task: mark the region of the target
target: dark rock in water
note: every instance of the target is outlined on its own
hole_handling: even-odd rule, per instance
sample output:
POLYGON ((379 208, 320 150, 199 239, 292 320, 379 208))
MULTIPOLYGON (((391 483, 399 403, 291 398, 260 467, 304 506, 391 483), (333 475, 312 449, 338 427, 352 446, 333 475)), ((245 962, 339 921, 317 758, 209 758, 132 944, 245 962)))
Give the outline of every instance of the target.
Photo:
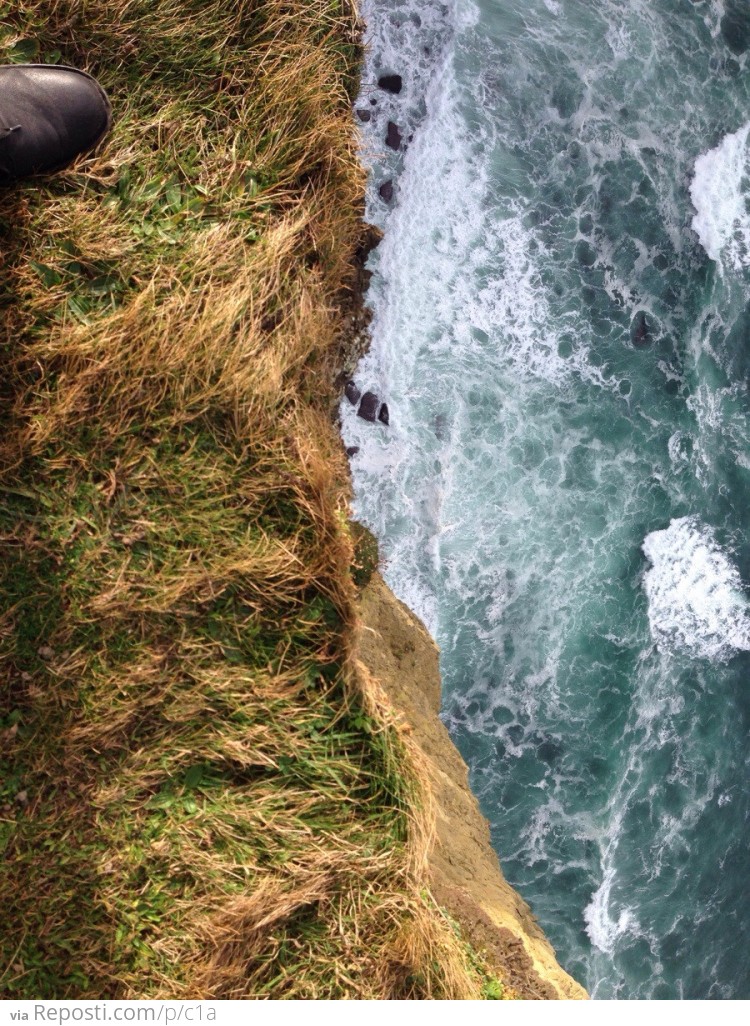
POLYGON ((644 311, 638 311, 635 315, 631 324, 630 333, 630 339, 633 346, 637 348, 642 348, 650 344, 651 339, 648 322, 644 311))
POLYGON ((540 759, 549 764, 551 764, 557 760, 562 753, 562 747, 560 743, 557 739, 548 736, 540 739, 537 745, 537 753, 540 759))
POLYGON ((387 426, 389 425, 389 412, 387 404, 383 403, 380 408, 378 415, 378 420, 382 423, 387 426))
POLYGON ((371 112, 366 109, 357 109, 356 112, 357 116, 361 122, 365 123, 371 121, 371 112))
POLYGON ((358 446, 350 446, 352 447, 347 447, 346 452, 347 457, 352 457, 359 453, 360 449, 358 446))
POLYGON ((519 724, 513 724, 507 731, 507 736, 511 743, 517 746, 521 744, 524 739, 525 732, 523 726, 519 724))
POLYGON ((358 416, 372 423, 376 423, 379 404, 379 399, 373 392, 366 392, 362 397, 357 413, 358 416))
POLYGON ((551 100, 552 105, 563 119, 567 119, 573 116, 577 109, 582 98, 577 91, 569 83, 561 82, 552 89, 551 100))
POLYGON ((347 383, 345 387, 345 395, 346 397, 352 405, 356 405, 360 398, 361 392, 354 382, 350 380, 347 383))
POLYGON ((387 74, 378 78, 378 86, 388 92, 394 94, 398 94, 401 92, 403 84, 401 75, 396 74, 387 74))
POLYGON ((387 203, 392 202, 394 194, 394 189, 392 180, 387 180, 379 186, 379 196, 387 203))
POLYGON ((401 133, 397 125, 393 122, 389 120, 387 128, 387 133, 385 141, 386 145, 390 148, 397 151, 400 149, 402 140, 401 133))
POLYGON ((586 241, 580 240, 576 246, 576 257, 579 263, 585 267, 592 267, 596 262, 597 257, 595 251, 591 245, 586 241))
POLYGON ((728 0, 720 25, 721 34, 729 50, 739 56, 750 48, 750 9, 747 4, 747 0, 728 0))
POLYGON ((438 413, 434 419, 434 431, 437 439, 441 441, 445 439, 447 433, 448 419, 446 413, 438 413))

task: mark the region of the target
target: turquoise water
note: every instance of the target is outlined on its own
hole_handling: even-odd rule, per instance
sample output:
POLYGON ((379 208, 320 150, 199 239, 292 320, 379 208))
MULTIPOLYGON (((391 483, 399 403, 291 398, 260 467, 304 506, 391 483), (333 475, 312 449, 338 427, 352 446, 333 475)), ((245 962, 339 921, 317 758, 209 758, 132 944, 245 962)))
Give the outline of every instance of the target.
POLYGON ((371 260, 372 347, 355 378, 389 403, 390 426, 367 424, 342 402, 343 438, 361 451, 352 458, 357 513, 379 536, 389 584, 425 621, 441 646, 445 720, 466 761, 506 875, 530 903, 566 968, 598 998, 750 998, 749 843, 750 595, 750 219, 744 194, 750 195, 750 6, 725 0, 454 0, 365 0, 371 50, 359 100, 363 155, 371 170, 367 216, 386 230, 371 260), (388 120, 399 126, 406 147, 397 152, 383 145, 388 120), (376 86, 381 73, 402 74, 404 86, 396 96, 376 86), (378 191, 389 180, 394 190, 388 203, 378 191))

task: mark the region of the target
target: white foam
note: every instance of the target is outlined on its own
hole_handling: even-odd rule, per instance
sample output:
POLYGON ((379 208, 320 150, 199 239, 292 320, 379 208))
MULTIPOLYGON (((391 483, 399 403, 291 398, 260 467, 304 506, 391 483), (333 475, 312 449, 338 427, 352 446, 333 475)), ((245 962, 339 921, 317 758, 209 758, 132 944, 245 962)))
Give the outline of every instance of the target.
POLYGON ((748 173, 748 137, 750 126, 750 121, 736 132, 725 136, 719 145, 696 159, 694 177, 690 187, 691 199, 697 212, 691 224, 708 256, 718 264, 724 257, 737 271, 750 265, 750 215, 747 208, 746 193, 748 173))
POLYGON ((613 884, 616 876, 615 869, 610 866, 605 870, 602 882, 594 894, 590 903, 584 910, 584 920, 586 924, 586 930, 593 945, 606 954, 613 954, 619 938, 633 931, 638 925, 632 910, 626 906, 618 910, 617 919, 610 913, 613 884))
POLYGON ((694 516, 672 520, 668 529, 648 534, 642 548, 653 567, 644 574, 644 585, 649 603, 648 613, 652 635, 662 651, 683 650, 694 656, 720 662, 728 660, 738 651, 750 651, 750 612, 739 574, 728 556, 717 543, 712 530, 694 516))

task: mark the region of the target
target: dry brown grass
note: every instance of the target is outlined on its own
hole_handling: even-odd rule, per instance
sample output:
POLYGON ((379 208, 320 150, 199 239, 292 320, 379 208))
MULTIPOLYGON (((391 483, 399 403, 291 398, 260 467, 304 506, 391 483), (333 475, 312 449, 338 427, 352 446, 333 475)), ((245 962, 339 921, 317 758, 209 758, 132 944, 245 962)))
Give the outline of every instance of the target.
POLYGON ((24 186, 0 196, 0 244, 6 258, 0 278, 0 535, 5 553, 0 574, 0 845, 3 849, 0 993, 7 997, 477 997, 487 976, 423 889, 430 825, 416 769, 375 685, 357 676, 350 652, 354 612, 346 464, 330 411, 354 252, 361 243, 362 176, 353 147, 349 97, 357 70, 356 23, 350 4, 321 0, 97 0, 22 0, 5 16, 0 41, 9 59, 59 60, 92 70, 111 93, 117 124, 102 153, 51 181, 24 186))

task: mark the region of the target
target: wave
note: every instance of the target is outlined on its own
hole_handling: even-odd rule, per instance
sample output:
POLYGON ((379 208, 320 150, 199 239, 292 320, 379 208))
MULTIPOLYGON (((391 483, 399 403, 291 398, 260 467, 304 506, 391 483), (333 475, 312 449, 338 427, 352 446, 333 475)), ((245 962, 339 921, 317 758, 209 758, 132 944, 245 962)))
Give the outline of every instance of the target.
POLYGON ((750 215, 747 204, 746 189, 748 182, 748 136, 750 132, 750 121, 736 132, 726 135, 718 146, 698 157, 695 164, 695 172, 690 188, 691 199, 697 212, 692 221, 692 226, 708 256, 715 262, 721 263, 723 256, 733 268, 738 271, 750 265, 750 215))
POLYGON ((738 651, 750 651, 750 614, 739 573, 728 556, 717 543, 711 529, 694 516, 672 520, 667 529, 649 534, 643 544, 643 551, 653 566, 644 575, 644 586, 649 602, 648 612, 652 635, 661 650, 683 650, 694 656, 721 662, 727 661, 738 651))

